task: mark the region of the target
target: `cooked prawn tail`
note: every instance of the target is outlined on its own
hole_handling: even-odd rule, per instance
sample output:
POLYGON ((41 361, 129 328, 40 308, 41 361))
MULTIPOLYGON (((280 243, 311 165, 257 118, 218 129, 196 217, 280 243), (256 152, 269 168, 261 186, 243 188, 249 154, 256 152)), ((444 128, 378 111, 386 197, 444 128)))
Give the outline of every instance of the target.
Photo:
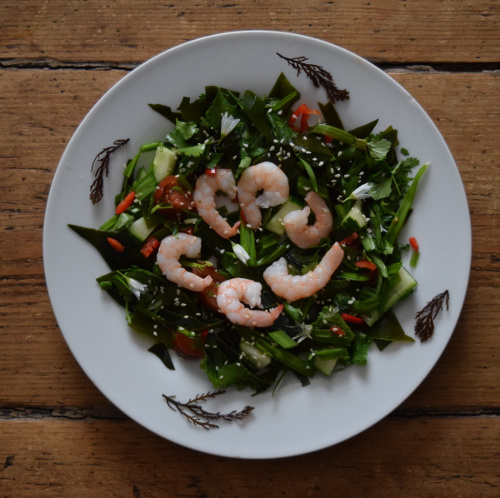
POLYGON ((228 230, 227 233, 224 230, 224 236, 225 238, 229 238, 234 236, 238 233, 239 227, 241 223, 242 222, 238 221, 233 225, 233 227, 228 230))
POLYGON ((282 312, 284 308, 284 306, 285 305, 281 304, 274 308, 275 309, 270 310, 270 313, 273 319, 275 320, 279 317, 282 312))

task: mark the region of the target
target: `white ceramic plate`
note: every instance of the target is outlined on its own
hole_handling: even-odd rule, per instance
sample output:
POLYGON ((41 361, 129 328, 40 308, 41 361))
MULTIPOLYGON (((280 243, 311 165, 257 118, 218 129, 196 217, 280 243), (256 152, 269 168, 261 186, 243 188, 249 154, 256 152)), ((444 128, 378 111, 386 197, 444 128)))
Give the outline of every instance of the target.
POLYGON ((50 297, 61 331, 79 364, 105 396, 128 416, 159 435, 184 446, 217 455, 248 458, 270 458, 297 455, 330 446, 359 433, 389 414, 420 384, 438 360, 454 330, 466 294, 471 256, 471 233, 467 202, 457 167, 439 131, 416 101, 394 80, 362 58, 326 42, 287 32, 231 32, 196 40, 166 51, 138 67, 107 92, 82 122, 67 147, 56 172, 49 197, 44 228, 44 264, 50 297), (210 84, 238 90, 250 89, 259 94, 267 94, 280 71, 284 72, 310 106, 327 100, 323 89, 316 90, 304 75, 298 76, 275 52, 291 57, 304 56, 332 73, 337 86, 350 90, 350 100, 336 105, 347 130, 378 118, 378 131, 391 124, 399 130, 400 143, 423 162, 432 163, 419 185, 414 212, 403 236, 416 235, 422 252, 417 269, 413 272, 420 284, 415 294, 395 310, 405 330, 412 336, 415 313, 439 292, 450 289, 450 308, 439 315, 435 336, 428 342, 391 346, 382 353, 372 347, 367 367, 353 367, 327 379, 318 374, 309 387, 303 388, 290 376, 273 397, 270 392, 252 398, 251 391, 231 391, 206 404, 208 410, 232 411, 250 403, 256 409, 245 422, 222 423, 219 430, 206 431, 188 424, 185 419, 168 408, 161 394, 175 395, 185 401, 196 394, 211 390, 211 386, 196 362, 186 362, 173 355, 177 371, 169 371, 146 349, 151 345, 135 335, 125 322, 124 311, 99 289, 95 279, 109 270, 96 250, 68 228, 68 223, 98 228, 113 212, 113 200, 121 185, 121 166, 144 142, 162 139, 169 128, 168 122, 148 107, 148 103, 162 103, 175 107, 185 95, 195 98, 210 84), (106 180, 104 201, 93 207, 89 199, 92 159, 102 148, 123 137, 132 141, 112 157, 111 176, 106 180))

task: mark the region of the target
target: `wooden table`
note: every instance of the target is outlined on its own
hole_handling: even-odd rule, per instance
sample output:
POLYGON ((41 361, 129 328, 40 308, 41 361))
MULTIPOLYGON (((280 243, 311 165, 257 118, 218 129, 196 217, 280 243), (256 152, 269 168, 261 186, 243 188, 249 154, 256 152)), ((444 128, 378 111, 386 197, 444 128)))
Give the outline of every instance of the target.
POLYGON ((349 0, 299 2, 295 0, 189 1, 73 0, 3 0, 0 5, 0 190, 0 258, 0 497, 33 496, 235 496, 499 496, 500 372, 499 352, 500 344, 500 205, 498 157, 500 126, 500 2, 493 0, 381 0, 376 2, 349 0), (154 435, 119 413, 96 389, 71 356, 56 323, 46 292, 42 260, 42 232, 46 200, 58 161, 75 128, 101 95, 137 65, 165 49, 204 35, 238 29, 273 29, 314 36, 347 48, 374 62, 402 84, 424 107, 443 134, 455 158, 466 189, 473 227, 473 252, 471 278, 466 301, 452 340, 435 368, 417 391, 389 416, 374 427, 342 444, 305 456, 273 461, 245 461, 214 457, 177 446, 154 435))

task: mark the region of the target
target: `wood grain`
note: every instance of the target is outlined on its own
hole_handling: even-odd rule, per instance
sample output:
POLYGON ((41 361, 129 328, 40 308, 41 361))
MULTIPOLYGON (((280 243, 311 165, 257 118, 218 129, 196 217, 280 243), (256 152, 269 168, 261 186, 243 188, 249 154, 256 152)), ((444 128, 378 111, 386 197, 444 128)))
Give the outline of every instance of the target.
POLYGON ((162 440, 134 423, 127 421, 43 419, 34 421, 20 420, 0 423, 2 446, 0 450, 0 486, 3 496, 43 496, 54 493, 57 497, 87 496, 88 489, 99 490, 106 496, 203 496, 210 497, 233 496, 344 496, 349 489, 349 496, 397 496, 403 490, 411 490, 411 496, 495 496, 500 485, 498 448, 496 442, 500 427, 499 419, 484 417, 470 419, 420 417, 422 418, 389 418, 358 436, 337 446, 308 455, 273 461, 236 460, 202 454, 162 440), (455 451, 465 438, 471 442, 466 452, 455 451))
POLYGON ((141 62, 170 47, 192 39, 224 31, 256 29, 288 31, 316 37, 337 44, 379 63, 485 63, 498 62, 500 54, 499 25, 500 7, 498 3, 485 0, 421 0, 417 1, 389 0, 374 2, 366 0, 339 0, 333 1, 313 0, 306 2, 278 0, 270 2, 261 0, 228 2, 221 0, 202 2, 189 2, 174 0, 167 3, 151 0, 140 2, 117 0, 104 3, 99 0, 78 1, 55 0, 48 2, 1 2, 0 15, 3 26, 0 41, 0 57, 7 61, 22 59, 31 64, 43 63, 55 66, 62 63, 98 63, 105 62, 124 65, 141 62))
POLYGON ((89 495, 147 497, 162 496, 384 496, 499 496, 499 488, 500 320, 499 303, 500 248, 498 142, 500 134, 500 2, 493 0, 312 0, 300 3, 294 0, 196 1, 65 0, 23 1, 0 1, 0 294, 0 497, 50 496, 77 497, 89 495), (457 163, 467 195, 473 230, 472 270, 468 292, 456 330, 441 359, 425 381, 399 408, 372 428, 337 446, 303 456, 271 461, 249 461, 209 456, 165 441, 135 423, 110 404, 83 373, 66 346, 51 310, 43 273, 42 235, 46 202, 57 163, 77 126, 99 97, 130 70, 157 53, 188 40, 219 32, 242 29, 280 30, 313 36, 342 46, 381 65, 420 102, 443 134, 457 163))

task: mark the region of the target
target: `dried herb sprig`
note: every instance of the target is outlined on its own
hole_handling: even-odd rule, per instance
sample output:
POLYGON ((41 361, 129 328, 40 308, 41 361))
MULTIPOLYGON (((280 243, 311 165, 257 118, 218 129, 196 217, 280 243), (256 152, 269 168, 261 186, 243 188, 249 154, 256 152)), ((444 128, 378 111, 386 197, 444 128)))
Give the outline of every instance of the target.
POLYGON ((198 394, 195 397, 184 403, 176 400, 174 396, 163 395, 168 405, 172 410, 177 411, 185 417, 188 421, 194 425, 199 426, 207 430, 220 427, 212 422, 215 420, 222 420, 226 421, 241 420, 245 419, 251 411, 255 408, 251 406, 246 406, 240 411, 235 410, 221 415, 220 411, 215 413, 204 410, 201 406, 196 404, 197 403, 205 401, 210 398, 214 398, 218 395, 223 394, 225 390, 217 390, 217 391, 198 394))
POLYGON ((449 291, 446 290, 436 296, 420 311, 416 315, 415 334, 420 338, 421 342, 424 342, 432 336, 435 328, 434 321, 445 304, 447 311, 449 307, 449 291))
POLYGON ((333 104, 337 101, 343 101, 349 99, 349 92, 345 89, 339 89, 334 82, 332 75, 321 66, 319 65, 308 63, 308 58, 304 56, 289 58, 277 53, 278 56, 283 59, 293 68, 297 71, 297 76, 299 76, 301 72, 304 72, 316 88, 323 87, 326 91, 329 99, 333 104))
POLYGON ((110 156, 117 150, 124 145, 129 142, 129 138, 125 139, 120 139, 113 142, 113 146, 105 147, 102 151, 97 154, 92 163, 91 170, 92 172, 96 163, 100 163, 96 171, 94 180, 90 189, 90 198, 93 204, 99 203, 103 196, 103 183, 104 175, 107 177, 109 173, 110 156))

